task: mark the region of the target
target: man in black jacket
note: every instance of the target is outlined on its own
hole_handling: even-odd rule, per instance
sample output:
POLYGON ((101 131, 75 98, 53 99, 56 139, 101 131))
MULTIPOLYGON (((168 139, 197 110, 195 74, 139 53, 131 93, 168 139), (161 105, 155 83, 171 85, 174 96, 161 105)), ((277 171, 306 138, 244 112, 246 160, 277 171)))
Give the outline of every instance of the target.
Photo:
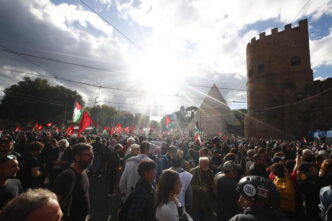
POLYGON ((239 214, 230 219, 229 221, 284 221, 288 221, 285 215, 281 213, 277 210, 279 206, 280 202, 280 196, 278 191, 275 185, 270 181, 266 178, 259 176, 248 176, 242 178, 237 185, 237 190, 240 194, 239 203, 244 210, 244 214, 239 214))
POLYGON ((128 199, 130 202, 126 219, 128 221, 155 221, 155 216, 156 212, 155 205, 155 191, 152 185, 156 175, 156 167, 155 163, 151 160, 143 160, 138 167, 138 171, 140 178, 137 184, 135 189, 132 194, 128 199))

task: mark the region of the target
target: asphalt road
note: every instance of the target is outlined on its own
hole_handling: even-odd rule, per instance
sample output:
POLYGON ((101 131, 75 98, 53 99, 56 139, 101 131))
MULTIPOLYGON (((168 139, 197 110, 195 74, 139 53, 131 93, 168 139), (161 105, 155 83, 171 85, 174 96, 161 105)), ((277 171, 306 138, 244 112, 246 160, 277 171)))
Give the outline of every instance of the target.
POLYGON ((90 202, 91 208, 90 217, 89 221, 117 221, 117 216, 116 218, 117 211, 120 201, 119 191, 117 189, 116 194, 116 196, 114 197, 107 196, 109 182, 105 174, 100 178, 94 177, 90 177, 90 202))

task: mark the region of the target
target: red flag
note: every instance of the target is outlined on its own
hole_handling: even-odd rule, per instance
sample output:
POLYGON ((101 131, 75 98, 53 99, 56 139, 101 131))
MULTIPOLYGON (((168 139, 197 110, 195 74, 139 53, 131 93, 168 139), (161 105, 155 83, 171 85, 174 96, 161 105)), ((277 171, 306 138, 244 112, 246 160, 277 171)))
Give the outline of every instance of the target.
POLYGON ((114 127, 115 132, 120 133, 122 132, 122 127, 120 123, 118 123, 115 128, 114 127))
POLYGON ((44 129, 43 128, 42 124, 40 124, 37 129, 40 130, 44 129))
POLYGON ((109 132, 109 133, 111 136, 114 132, 114 127, 110 127, 109 132))
POLYGON ((75 127, 71 126, 67 128, 66 133, 68 136, 72 136, 70 135, 74 134, 74 128, 75 127))
POLYGON ((53 124, 54 123, 50 122, 46 124, 47 127, 51 127, 53 124))
POLYGON ((130 134, 134 133, 135 127, 134 126, 130 126, 129 129, 129 133, 132 133, 130 134))
POLYGON ((125 127, 124 130, 125 133, 129 133, 130 129, 129 127, 125 127))
POLYGON ((104 126, 103 131, 107 131, 108 127, 106 126, 104 126))
POLYGON ((57 127, 56 126, 55 130, 58 134, 59 132, 59 128, 57 127))
POLYGON ((20 132, 21 131, 21 127, 19 126, 17 126, 15 130, 16 132, 20 132))
POLYGON ((92 120, 88 113, 89 112, 84 111, 83 115, 81 119, 80 126, 78 132, 78 134, 80 134, 88 127, 92 124, 93 124, 92 120))
POLYGON ((171 123, 172 122, 169 116, 166 116, 165 119, 165 126, 167 127, 169 123, 171 123))

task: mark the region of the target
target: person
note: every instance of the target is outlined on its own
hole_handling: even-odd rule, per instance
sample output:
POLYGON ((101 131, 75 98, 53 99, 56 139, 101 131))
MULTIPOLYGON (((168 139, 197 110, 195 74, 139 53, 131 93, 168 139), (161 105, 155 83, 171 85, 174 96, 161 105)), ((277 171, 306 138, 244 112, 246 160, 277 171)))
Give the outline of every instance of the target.
POLYGON ((131 149, 133 144, 135 144, 135 139, 133 137, 129 137, 127 140, 127 143, 126 144, 121 151, 120 155, 126 157, 131 153, 131 149))
POLYGON ((214 182, 214 175, 213 171, 209 169, 209 158, 205 157, 201 157, 199 160, 199 166, 194 168, 190 171, 193 175, 192 182, 193 198, 192 211, 193 219, 196 221, 203 221, 211 216, 212 209, 213 205, 212 206, 212 201, 214 182))
POLYGON ((254 157, 254 161, 255 161, 249 168, 249 175, 258 176, 260 176, 268 178, 268 175, 266 165, 265 167, 263 156, 260 154, 255 154, 254 157))
POLYGON ((128 153, 125 157, 124 160, 125 161, 131 157, 136 156, 139 154, 139 150, 140 146, 139 144, 132 144, 128 150, 127 149, 128 153))
POLYGON ((120 191, 124 199, 128 197, 131 192, 131 191, 136 185, 140 177, 137 171, 138 167, 138 165, 141 161, 146 159, 150 159, 148 156, 150 144, 148 142, 144 141, 140 144, 140 154, 134 157, 129 158, 126 162, 125 167, 125 168, 120 179, 119 186, 120 191))
POLYGON ((295 190, 294 185, 289 175, 289 173, 285 166, 279 163, 274 163, 271 168, 272 171, 275 176, 273 182, 276 186, 280 193, 280 208, 283 213, 287 215, 290 220, 294 219, 295 215, 295 210, 296 206, 295 199, 295 190))
POLYGON ((298 171, 300 179, 298 181, 298 191, 302 194, 305 207, 304 206, 305 212, 305 220, 311 221, 320 220, 319 215, 319 210, 318 206, 319 202, 319 192, 321 187, 318 174, 319 174, 318 166, 317 164, 313 162, 311 163, 307 161, 308 162, 302 162, 299 167, 298 171))
POLYGON ((155 163, 151 160, 145 159, 139 163, 138 167, 138 171, 140 178, 136 185, 135 190, 132 192, 132 196, 128 197, 128 201, 131 197, 128 210, 126 214, 126 221, 154 221, 156 216, 155 199, 155 191, 152 184, 155 179, 156 173, 156 167, 155 163))
POLYGON ((17 159, 20 159, 21 155, 13 150, 14 145, 14 141, 12 137, 8 135, 7 135, 0 137, 0 155, 4 156, 7 155, 11 154, 15 156, 16 156, 17 159))
POLYGON ((177 152, 177 148, 174 146, 169 146, 167 149, 167 154, 163 155, 160 161, 159 169, 158 174, 157 176, 159 177, 162 171, 170 168, 171 166, 171 159, 175 156, 177 152))
POLYGON ((54 148, 51 149, 46 157, 46 162, 47 166, 46 166, 49 172, 49 186, 52 187, 55 179, 60 173, 69 167, 71 160, 71 153, 69 148, 69 142, 65 139, 63 139, 58 142, 58 147, 54 148))
MULTIPOLYGON (((332 204, 332 186, 325 186, 320 189, 320 193, 319 198, 320 196, 320 201, 319 206, 318 204, 320 210, 320 214, 323 219, 327 217, 325 216, 329 216, 331 219, 332 217, 331 211, 328 211, 332 204), (327 214, 328 213, 330 214, 327 214)), ((329 218, 328 220, 330 220, 329 218)))
POLYGON ((20 154, 21 155, 23 155, 25 153, 27 145, 28 145, 28 139, 26 135, 27 134, 21 133, 17 136, 17 138, 16 142, 17 141, 14 146, 14 151, 20 154))
POLYGON ((175 171, 169 169, 163 171, 160 177, 159 182, 157 188, 157 196, 156 203, 157 207, 156 212, 156 218, 160 221, 174 221, 187 220, 192 221, 192 219, 186 211, 178 200, 176 196, 180 194, 181 188, 181 182, 179 174, 175 171))
POLYGON ((172 165, 171 169, 179 173, 180 179, 182 184, 181 191, 178 197, 178 198, 180 202, 188 212, 191 207, 192 203, 192 189, 191 182, 193 175, 190 173, 184 170, 181 165, 183 160, 179 155, 176 155, 176 156, 172 158, 171 165, 172 165))
POLYGON ((123 148, 121 144, 116 144, 113 149, 108 147, 107 149, 108 155, 108 162, 107 167, 108 167, 109 185, 108 195, 113 197, 115 195, 114 191, 116 182, 118 176, 121 159, 120 158, 120 152, 122 149, 123 148))
POLYGON ((230 219, 230 221, 284 221, 288 221, 287 217, 283 214, 277 210, 279 203, 279 193, 277 189, 273 183, 268 179, 264 177, 256 176, 246 176, 239 181, 237 185, 237 191, 240 193, 239 202, 240 205, 244 210, 243 214, 239 214, 230 219))
POLYGON ((0 210, 12 199, 22 193, 23 193, 23 188, 21 184, 20 180, 14 178, 19 169, 18 165, 18 161, 14 155, 9 155, 5 156, 0 156, 0 210))
POLYGON ((251 149, 247 151, 247 158, 245 166, 245 174, 248 175, 249 175, 250 166, 253 164, 254 164, 255 161, 254 160, 255 150, 251 149))
POLYGON ((238 194, 236 190, 237 181, 236 181, 239 175, 239 169, 237 165, 232 161, 226 161, 223 166, 224 173, 220 172, 216 174, 214 180, 215 184, 215 188, 216 202, 218 206, 217 209, 217 221, 227 221, 235 215, 241 211, 237 204, 238 194))
POLYGON ((94 142, 91 144, 93 148, 94 156, 93 161, 91 166, 90 171, 92 175, 96 175, 99 179, 101 177, 101 173, 100 172, 102 160, 103 159, 104 149, 105 148, 101 141, 101 138, 98 136, 97 135, 95 142, 94 142))
POLYGON ((73 146, 72 151, 74 161, 71 167, 59 174, 56 179, 53 188, 59 199, 61 207, 64 213, 65 220, 81 221, 85 221, 88 214, 90 208, 89 189, 89 180, 87 175, 86 170, 91 164, 93 157, 93 153, 92 146, 88 144, 84 143, 79 143, 73 146))
POLYGON ((29 144, 27 148, 27 153, 23 157, 22 162, 21 169, 18 174, 18 178, 21 180, 24 190, 26 190, 30 188, 38 188, 42 186, 43 182, 44 174, 41 169, 42 167, 38 158, 38 157, 41 153, 44 147, 44 144, 38 141, 29 144))
POLYGON ((62 212, 57 199, 56 195, 50 191, 45 189, 31 189, 26 192, 20 195, 13 199, 5 206, 0 214, 0 221, 53 221, 60 221, 62 217, 62 212))

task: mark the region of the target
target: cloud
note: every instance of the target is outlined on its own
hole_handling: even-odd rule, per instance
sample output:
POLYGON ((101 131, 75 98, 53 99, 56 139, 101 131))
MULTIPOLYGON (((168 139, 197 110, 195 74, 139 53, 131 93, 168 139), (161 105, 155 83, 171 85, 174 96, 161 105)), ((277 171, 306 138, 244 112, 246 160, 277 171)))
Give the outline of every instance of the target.
MULTIPOLYGON (((142 106, 121 106, 121 109, 156 114, 164 114, 178 109, 180 105, 194 105, 199 106, 204 97, 201 93, 207 93, 210 87, 189 87, 185 85, 203 85, 212 86, 214 82, 220 87, 246 89, 246 71, 245 48, 252 37, 256 37, 259 33, 252 25, 261 21, 275 21, 281 23, 293 22, 295 18, 306 16, 317 20, 324 14, 332 14, 332 0, 312 1, 302 9, 304 2, 300 0, 265 1, 261 0, 246 1, 236 0, 232 1, 208 0, 201 1, 191 0, 128 0, 95 0, 99 7, 112 7, 112 12, 117 10, 118 26, 121 30, 136 27, 138 31, 128 37, 133 38, 142 33, 144 43, 138 43, 146 51, 142 53, 125 40, 111 27, 94 14, 78 4, 63 3, 55 5, 49 0, 1 0, 0 5, 0 26, 3 33, 0 37, 0 42, 13 49, 29 53, 117 71, 128 72, 134 61, 148 54, 155 58, 160 67, 155 70, 156 77, 167 70, 177 69, 176 73, 170 71, 152 94, 144 79, 123 74, 90 70, 68 65, 28 58, 24 59, 0 52, 0 67, 7 67, 80 81, 93 84, 142 91, 147 90, 145 94, 115 90, 100 89, 51 79, 51 84, 61 84, 76 90, 82 95, 89 105, 93 105, 95 97, 104 102, 110 101, 138 105, 144 104, 163 107, 150 109, 142 106), (37 67, 26 61, 27 59, 36 63, 37 67), (168 87, 175 88, 171 93, 167 92, 168 87), (184 85, 174 84, 181 79, 184 85), (129 26, 120 26, 125 23, 129 26)), ((312 61, 314 67, 324 64, 331 64, 331 34, 323 38, 311 41, 312 61)), ((23 75, 8 73, 0 77, 0 87, 6 87, 20 80, 23 75)), ((246 100, 246 93, 241 91, 221 90, 226 100, 246 100)))
POLYGON ((317 40, 314 40, 310 41, 311 56, 311 60, 312 66, 313 68, 317 67, 321 65, 332 65, 332 32, 330 31, 329 35, 317 40))

